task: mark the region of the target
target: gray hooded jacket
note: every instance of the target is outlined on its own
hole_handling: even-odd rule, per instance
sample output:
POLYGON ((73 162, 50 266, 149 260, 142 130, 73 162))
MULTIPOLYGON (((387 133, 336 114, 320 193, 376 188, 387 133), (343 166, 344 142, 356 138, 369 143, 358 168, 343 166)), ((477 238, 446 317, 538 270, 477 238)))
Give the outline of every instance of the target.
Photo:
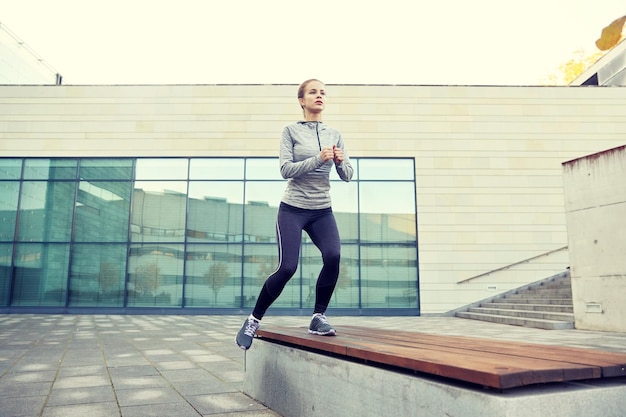
POLYGON ((348 182, 352 179, 353 171, 340 132, 320 122, 309 122, 302 121, 285 126, 282 133, 280 145, 280 171, 283 178, 288 179, 287 186, 281 201, 293 206, 306 209, 321 209, 331 207, 329 173, 335 161, 331 160, 324 163, 319 155, 322 148, 335 146, 344 150, 344 161, 335 168, 341 180, 348 182))

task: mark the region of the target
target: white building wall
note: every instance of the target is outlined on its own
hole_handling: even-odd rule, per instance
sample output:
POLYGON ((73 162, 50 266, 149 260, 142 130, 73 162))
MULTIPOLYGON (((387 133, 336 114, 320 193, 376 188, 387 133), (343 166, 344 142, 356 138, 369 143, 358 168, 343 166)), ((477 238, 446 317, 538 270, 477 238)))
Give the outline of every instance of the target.
MULTIPOLYGON (((509 289, 559 273, 569 265, 567 251, 557 251, 567 245, 561 162, 623 144, 626 136, 626 94, 619 88, 327 85, 329 99, 324 121, 341 130, 352 157, 414 157, 416 162, 421 309, 423 314, 444 312, 509 289), (551 251, 555 253, 499 272, 484 274, 551 251), (480 276, 465 283, 458 283, 474 276, 480 276)), ((300 118, 295 85, 185 85, 181 86, 0 86, 0 154, 9 156, 277 156, 279 135, 284 125, 300 118)))

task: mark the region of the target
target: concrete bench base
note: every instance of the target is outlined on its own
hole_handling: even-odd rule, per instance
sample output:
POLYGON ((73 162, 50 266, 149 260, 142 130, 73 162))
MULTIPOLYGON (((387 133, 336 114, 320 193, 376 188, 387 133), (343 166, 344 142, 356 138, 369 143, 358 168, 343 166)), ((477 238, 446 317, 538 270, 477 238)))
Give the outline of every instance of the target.
POLYGON ((409 416, 432 417, 516 417, 539 416, 561 417, 584 416, 623 417, 626 406, 626 380, 622 377, 601 380, 543 384, 511 389, 500 392, 419 375, 407 374, 281 345, 258 338, 246 355, 246 366, 243 390, 248 395, 285 417, 331 416, 352 417, 409 416))

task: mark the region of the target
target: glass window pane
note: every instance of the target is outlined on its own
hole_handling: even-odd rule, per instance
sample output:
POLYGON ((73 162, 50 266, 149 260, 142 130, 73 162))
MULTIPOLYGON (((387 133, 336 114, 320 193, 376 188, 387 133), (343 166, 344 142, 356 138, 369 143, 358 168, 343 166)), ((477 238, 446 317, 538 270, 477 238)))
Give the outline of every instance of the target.
POLYGON ((136 178, 138 180, 186 180, 188 177, 188 159, 166 158, 161 158, 157 159, 137 159, 136 178))
POLYGON ((74 244, 73 249, 71 267, 70 290, 70 306, 109 306, 122 307, 124 300, 124 279, 126 271, 127 244, 74 244))
MULTIPOLYGON (((330 303, 329 308, 359 308, 358 253, 358 247, 355 245, 348 245, 342 244, 341 251, 341 259, 340 270, 337 284, 330 303)), ((302 289, 303 309, 310 309, 314 308, 317 279, 322 268, 322 261, 320 251, 312 244, 309 243, 302 245, 301 256, 302 280, 303 282, 302 289)))
MULTIPOLYGON (((244 296, 247 307, 254 307, 260 290, 268 276, 278 267, 278 250, 276 244, 246 244, 244 248, 244 296)), ((301 267, 299 265, 293 277, 285 287, 279 298, 273 303, 271 308, 301 308, 301 267)))
POLYGON ((147 244, 143 245, 132 245, 129 260, 128 306, 159 307, 182 307, 182 291, 184 260, 184 246, 174 244, 168 245, 147 244))
POLYGON ((0 179, 18 179, 21 177, 22 163, 22 159, 0 158, 0 179))
POLYGON ((359 175, 359 180, 414 180, 415 176, 414 159, 358 159, 359 175))
POLYGON ((236 180, 242 180, 244 177, 244 158, 192 158, 190 161, 190 170, 189 179, 202 179, 206 180, 210 179, 219 180, 231 179, 236 180))
POLYGON ((246 160, 246 180, 279 180, 284 181, 280 173, 280 164, 278 158, 250 158, 246 160))
POLYGON ((73 159, 26 159, 24 167, 24 179, 60 180, 64 179, 68 179, 72 180, 76 179, 77 167, 77 160, 73 159))
POLYGON ((0 244, 0 306, 5 306, 8 304, 9 294, 8 294, 12 271, 12 265, 13 243, 9 244, 0 244))
POLYGON ((69 256, 69 244, 47 244, 18 244, 15 259, 15 279, 13 289, 12 305, 19 306, 64 306, 66 302, 69 256))
POLYGON ((340 270, 336 287, 329 307, 346 308, 360 308, 359 299, 359 271, 358 246, 342 244, 340 270))
POLYGON ((244 303, 240 305, 236 305, 236 307, 249 308, 253 308, 262 287, 269 275, 275 271, 278 265, 278 250, 276 244, 246 244, 245 247, 243 289, 243 299, 237 300, 244 303))
POLYGON ((133 163, 133 159, 122 159, 116 158, 114 159, 98 158, 92 159, 80 159, 80 178, 83 180, 132 180, 133 163))
POLYGON ((79 191, 76 205, 75 240, 82 242, 113 242, 117 241, 126 242, 128 238, 128 225, 131 190, 131 182, 122 182, 80 181, 79 186, 79 191))
POLYGON ((417 252, 415 247, 406 247, 380 244, 362 247, 361 252, 362 266, 361 270, 362 296, 362 308, 417 308, 417 252))
POLYGON ((274 182, 252 181, 254 182, 246 182, 245 198, 247 205, 272 207, 277 209, 283 196, 286 185, 286 181, 274 182))
POLYGON ((189 195, 190 199, 236 204, 243 204, 243 181, 194 181, 189 183, 189 195))
POLYGON ((278 206, 284 190, 285 182, 247 182, 246 187, 245 224, 244 239, 247 242, 276 242, 276 218, 278 211, 278 206))
POLYGON ((169 182, 163 181, 151 182, 145 181, 136 183, 133 195, 132 219, 131 221, 132 241, 149 242, 183 242, 185 237, 185 231, 187 207, 187 182, 169 182))
POLYGON ((243 232, 243 182, 234 181, 230 182, 204 182, 194 181, 189 184, 189 203, 187 225, 187 241, 192 242, 234 242, 242 240, 243 232))
POLYGON ((186 261, 186 272, 185 305, 191 307, 220 307, 239 308, 242 302, 241 295, 241 269, 242 259, 241 252, 243 247, 239 244, 216 244, 210 245, 194 244, 188 246, 186 261))
POLYGON ((34 181, 23 183, 21 194, 19 226, 18 231, 18 240, 29 242, 58 242, 70 240, 75 191, 76 184, 72 182, 57 182, 34 181))
POLYGON ((15 224, 17 217, 17 211, 19 187, 19 182, 13 181, 4 181, 0 183, 0 213, 3 213, 0 217, 0 241, 13 241, 15 233, 15 224))
POLYGON ((382 242, 415 241, 416 237, 414 183, 374 182, 360 182, 361 213, 360 232, 362 241, 373 242, 382 242))
POLYGON ((358 242, 358 204, 357 189, 358 187, 356 182, 342 184, 332 183, 331 189, 332 207, 337 223, 342 243, 354 242, 358 242))

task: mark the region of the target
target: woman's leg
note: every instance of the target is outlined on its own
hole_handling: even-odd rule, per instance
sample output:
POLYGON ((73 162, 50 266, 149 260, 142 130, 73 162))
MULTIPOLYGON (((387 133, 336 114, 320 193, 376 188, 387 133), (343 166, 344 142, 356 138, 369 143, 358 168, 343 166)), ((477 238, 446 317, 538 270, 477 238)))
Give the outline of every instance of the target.
POLYGON ((338 230, 335 218, 330 208, 322 215, 309 224, 305 229, 311 238, 314 244, 318 247, 322 254, 323 266, 318 277, 316 288, 316 299, 314 309, 314 313, 325 313, 329 304, 337 282, 340 268, 340 258, 341 244, 338 230))
POLYGON ((278 268, 268 277, 261 290, 254 309, 252 315, 259 320, 262 319, 266 311, 279 296, 288 282, 294 274, 298 266, 300 246, 302 235, 302 230, 307 219, 302 214, 302 210, 287 205, 281 204, 277 218, 276 229, 278 245, 278 268))

